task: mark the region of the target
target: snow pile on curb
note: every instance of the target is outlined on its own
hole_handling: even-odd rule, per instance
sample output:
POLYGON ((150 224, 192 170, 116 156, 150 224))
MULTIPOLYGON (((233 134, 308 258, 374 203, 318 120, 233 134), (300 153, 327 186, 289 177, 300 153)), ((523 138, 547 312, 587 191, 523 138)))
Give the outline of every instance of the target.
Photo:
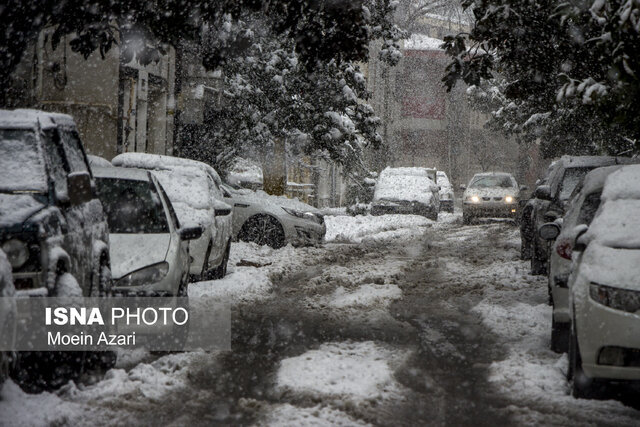
POLYGON ((282 360, 280 368, 277 374, 276 382, 278 388, 315 395, 325 395, 338 396, 359 401, 384 398, 388 398, 399 392, 400 386, 393 377, 393 372, 391 365, 404 358, 404 354, 398 351, 390 350, 370 341, 362 342, 324 343, 316 350, 311 350, 299 356, 282 360))
POLYGON ((326 216, 325 221, 327 228, 325 239, 328 242, 338 242, 359 243, 365 241, 376 241, 390 239, 410 238, 422 234, 424 228, 432 225, 433 221, 421 216, 413 215, 384 215, 378 216, 364 215, 353 216, 326 216))

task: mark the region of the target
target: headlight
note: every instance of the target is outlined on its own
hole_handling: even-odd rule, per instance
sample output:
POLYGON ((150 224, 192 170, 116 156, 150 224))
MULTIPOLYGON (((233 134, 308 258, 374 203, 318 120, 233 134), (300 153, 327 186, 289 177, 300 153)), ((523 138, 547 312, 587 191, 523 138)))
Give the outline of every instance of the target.
POLYGON ((12 239, 7 241, 2 245, 2 249, 5 253, 12 268, 18 268, 25 264, 29 257, 29 252, 28 248, 26 244, 20 240, 16 239, 12 239))
POLYGON ((475 195, 474 195, 469 198, 472 203, 479 203, 480 199, 479 196, 475 195))
POLYGON ((299 218, 313 221, 317 223, 322 224, 324 221, 322 216, 321 215, 317 215, 311 212, 304 212, 288 208, 282 207, 282 209, 286 212, 291 215, 299 218))
POLYGON ((169 268, 169 264, 166 262, 161 262, 135 271, 128 274, 123 277, 116 282, 115 286, 138 286, 155 283, 163 279, 168 274, 169 268))
POLYGON ((640 292, 606 286, 591 282, 590 287, 590 296, 594 301, 617 310, 634 313, 640 309, 640 292))
POLYGON ((508 203, 513 203, 514 199, 512 196, 506 196, 505 198, 505 202, 508 203))

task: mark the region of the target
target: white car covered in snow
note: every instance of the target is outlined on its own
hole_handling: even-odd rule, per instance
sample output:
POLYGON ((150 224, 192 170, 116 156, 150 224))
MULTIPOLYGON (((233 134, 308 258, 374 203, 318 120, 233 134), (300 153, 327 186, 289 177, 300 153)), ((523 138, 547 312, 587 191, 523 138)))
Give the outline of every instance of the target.
POLYGON ((387 167, 381 172, 375 187, 371 211, 373 215, 392 214, 413 214, 425 216, 433 220, 437 220, 440 205, 439 190, 436 184, 436 171, 432 169, 419 167, 401 167, 395 168, 387 167))
POLYGON ((171 203, 155 177, 147 170, 114 167, 93 169, 96 180, 98 195, 106 212, 109 229, 110 249, 112 270, 113 288, 116 293, 153 296, 186 296, 190 264, 188 240, 197 239, 202 233, 202 228, 197 225, 181 224, 173 210, 171 203))
POLYGON ((117 156, 112 160, 113 165, 117 166, 152 170, 167 193, 181 223, 196 223, 203 227, 204 232, 201 237, 190 242, 189 249, 193 260, 190 271, 193 279, 218 279, 224 277, 226 274, 232 236, 232 207, 225 202, 223 193, 220 187, 221 181, 216 171, 204 163, 188 159, 144 153, 125 153, 117 156))
POLYGON ((512 174, 501 172, 488 172, 484 173, 479 173, 474 175, 467 186, 460 186, 464 189, 463 200, 463 224, 469 224, 474 218, 483 217, 495 217, 516 219, 518 214, 518 202, 520 195, 520 189, 515 179, 512 174))
POLYGON ((573 395, 577 397, 589 397, 597 388, 597 384, 610 380, 640 380, 640 283, 640 165, 622 167, 608 176, 602 192, 601 203, 592 222, 579 233, 573 245, 574 268, 569 279, 569 305, 571 320, 569 355, 569 376, 573 395))
POLYGON ((260 245, 268 245, 274 248, 280 248, 289 243, 296 245, 309 245, 321 243, 326 233, 326 228, 323 215, 315 208, 296 199, 290 199, 286 197, 270 195, 261 190, 253 191, 248 189, 234 188, 226 183, 223 187, 227 200, 234 205, 233 224, 233 235, 238 240, 254 242, 260 245))

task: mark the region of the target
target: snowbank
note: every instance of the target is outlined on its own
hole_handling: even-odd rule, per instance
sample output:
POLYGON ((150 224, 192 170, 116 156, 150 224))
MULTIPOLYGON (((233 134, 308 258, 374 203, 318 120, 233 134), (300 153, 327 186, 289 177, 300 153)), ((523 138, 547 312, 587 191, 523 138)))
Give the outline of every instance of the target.
POLYGON ((280 427, 297 426, 312 427, 335 426, 341 427, 354 426, 368 426, 370 425, 351 417, 347 414, 341 411, 327 407, 317 406, 306 408, 297 407, 290 404, 282 404, 273 407, 265 419, 255 425, 267 425, 273 427, 280 427))
POLYGON ((334 241, 339 242, 359 243, 367 240, 372 241, 388 239, 396 239, 415 236, 422 234, 424 228, 432 225, 433 221, 421 216, 411 215, 400 215, 364 216, 360 215, 355 217, 347 216, 326 216, 325 221, 327 229, 325 240, 328 242, 334 241))
POLYGON ((442 51, 441 45, 444 43, 443 40, 434 38, 421 34, 413 33, 404 43, 404 50, 431 50, 442 51))

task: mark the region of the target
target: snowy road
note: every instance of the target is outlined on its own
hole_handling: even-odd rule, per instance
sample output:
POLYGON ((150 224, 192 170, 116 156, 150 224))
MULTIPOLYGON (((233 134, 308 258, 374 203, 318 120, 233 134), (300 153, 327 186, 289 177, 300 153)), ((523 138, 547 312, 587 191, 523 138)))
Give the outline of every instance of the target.
POLYGON ((79 386, 69 385, 55 393, 25 395, 11 381, 3 386, 0 423, 8 425, 137 424, 200 425, 219 424, 272 425, 516 425, 526 423, 572 425, 577 424, 632 425, 640 424, 640 412, 615 400, 599 401, 576 400, 567 395, 566 357, 548 351, 550 308, 546 304, 546 279, 529 275, 527 264, 519 260, 519 235, 513 224, 491 222, 463 227, 458 216, 446 215, 436 224, 419 217, 327 217, 329 242, 323 248, 286 248, 276 251, 245 244, 234 245, 230 274, 221 281, 193 284, 189 296, 216 294, 230 298, 234 304, 232 352, 171 354, 160 357, 142 352, 124 354, 116 368, 95 384, 79 386))

